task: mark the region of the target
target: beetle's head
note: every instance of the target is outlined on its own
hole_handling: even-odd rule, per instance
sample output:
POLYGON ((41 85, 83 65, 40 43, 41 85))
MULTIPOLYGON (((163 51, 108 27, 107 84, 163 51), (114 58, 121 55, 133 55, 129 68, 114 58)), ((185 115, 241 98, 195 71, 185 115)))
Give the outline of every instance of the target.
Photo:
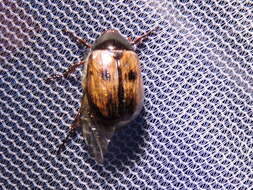
POLYGON ((111 29, 106 31, 95 41, 95 43, 92 49, 95 50, 133 50, 133 49, 129 41, 124 37, 116 30, 115 29, 111 29))

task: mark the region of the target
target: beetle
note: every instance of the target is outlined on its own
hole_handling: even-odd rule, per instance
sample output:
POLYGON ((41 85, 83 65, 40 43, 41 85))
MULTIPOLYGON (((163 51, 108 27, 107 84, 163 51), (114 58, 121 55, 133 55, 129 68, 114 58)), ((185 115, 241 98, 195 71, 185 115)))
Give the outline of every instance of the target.
POLYGON ((137 117, 143 106, 144 93, 143 88, 143 83, 141 75, 140 64, 138 57, 134 50, 133 46, 139 43, 144 38, 151 34, 156 28, 140 36, 134 40, 128 39, 122 36, 118 31, 113 29, 105 31, 95 42, 93 46, 86 41, 77 37, 72 32, 64 31, 68 33, 80 43, 91 49, 85 61, 82 61, 69 67, 68 70, 61 75, 53 75, 45 79, 46 82, 55 79, 69 76, 79 66, 84 65, 83 73, 82 86, 84 91, 81 102, 81 106, 71 126, 67 137, 64 139, 57 152, 60 153, 68 139, 74 134, 77 128, 81 127, 83 133, 84 139, 96 161, 102 163, 111 138, 117 129, 129 123, 137 117))

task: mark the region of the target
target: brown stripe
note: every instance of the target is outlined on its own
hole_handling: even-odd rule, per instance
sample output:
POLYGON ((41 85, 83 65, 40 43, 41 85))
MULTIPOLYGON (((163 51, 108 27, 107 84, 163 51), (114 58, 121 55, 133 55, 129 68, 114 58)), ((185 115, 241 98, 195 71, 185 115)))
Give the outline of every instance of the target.
POLYGON ((118 112, 120 116, 123 112, 124 114, 124 93, 123 80, 121 67, 120 62, 120 60, 116 60, 117 64, 118 74, 118 81, 119 79, 118 86, 118 103, 119 101, 118 112))

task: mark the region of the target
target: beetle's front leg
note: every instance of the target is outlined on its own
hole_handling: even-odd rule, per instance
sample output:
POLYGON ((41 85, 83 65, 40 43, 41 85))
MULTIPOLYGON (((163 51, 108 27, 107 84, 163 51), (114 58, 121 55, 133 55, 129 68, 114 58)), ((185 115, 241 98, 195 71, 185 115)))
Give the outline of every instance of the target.
POLYGON ((63 32, 67 33, 67 34, 77 41, 79 43, 84 45, 89 48, 92 48, 92 45, 90 44, 85 40, 78 37, 73 33, 65 29, 64 28, 63 32))
POLYGON ((85 62, 80 62, 76 63, 68 68, 69 69, 62 74, 56 74, 51 76, 44 79, 45 82, 51 82, 49 81, 54 80, 60 78, 65 78, 67 77, 76 70, 76 68, 80 66, 85 64, 85 62))
POLYGON ((133 40, 130 38, 128 38, 131 44, 133 45, 138 44, 141 40, 145 38, 149 35, 155 31, 159 29, 159 27, 157 27, 153 29, 140 36, 133 40))
POLYGON ((80 120, 81 114, 81 110, 80 108, 76 116, 75 115, 75 119, 71 126, 67 136, 66 137, 59 146, 57 151, 57 155, 59 155, 61 153, 65 146, 68 141, 69 141, 70 137, 74 136, 76 134, 76 130, 80 127, 80 120))

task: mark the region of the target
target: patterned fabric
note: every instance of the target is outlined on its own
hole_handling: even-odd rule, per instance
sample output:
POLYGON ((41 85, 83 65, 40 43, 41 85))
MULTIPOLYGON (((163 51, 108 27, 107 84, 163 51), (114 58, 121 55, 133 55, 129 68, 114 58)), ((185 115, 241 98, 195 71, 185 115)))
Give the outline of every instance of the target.
POLYGON ((234 0, 160 0, 156 1, 144 0, 105 1, 71 0, 67 1, 57 0, 48 1, 2 0, 0 4, 0 165, 0 189, 118 189, 237 189, 244 190, 253 188, 253 24, 253 2, 249 0, 242 1, 234 0), (81 131, 67 144, 66 149, 60 156, 55 156, 55 150, 65 137, 79 107, 82 94, 81 81, 81 68, 67 79, 57 80, 47 84, 42 80, 48 75, 62 73, 72 64, 86 58, 89 51, 86 47, 80 46, 70 37, 61 31, 66 29, 91 43, 104 31, 111 28, 117 29, 126 37, 136 38, 158 25, 162 30, 152 35, 135 47, 140 59, 145 91, 144 109, 135 121, 121 130, 113 137, 103 165, 97 164, 87 150, 81 131))

